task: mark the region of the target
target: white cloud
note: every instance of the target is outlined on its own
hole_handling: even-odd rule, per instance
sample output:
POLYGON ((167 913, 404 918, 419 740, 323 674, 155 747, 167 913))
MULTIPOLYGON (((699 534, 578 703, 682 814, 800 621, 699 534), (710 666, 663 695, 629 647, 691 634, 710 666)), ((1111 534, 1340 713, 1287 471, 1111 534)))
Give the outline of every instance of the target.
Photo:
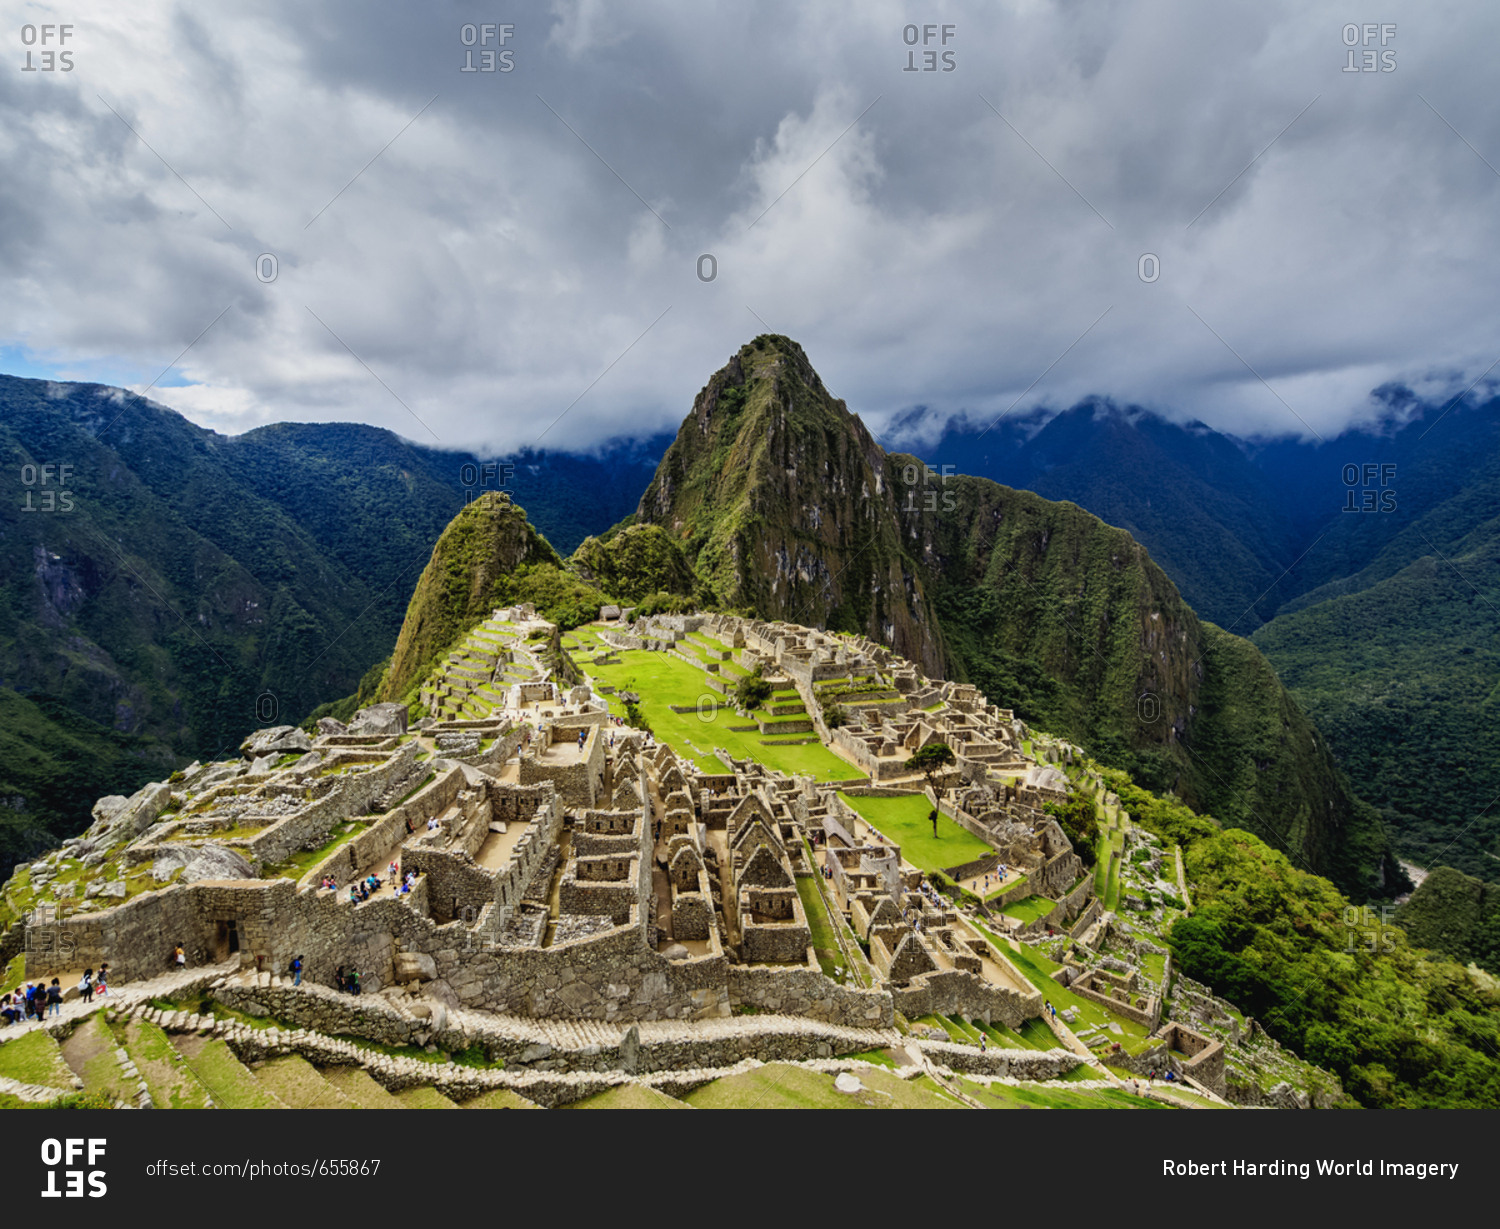
POLYGON ((1500 166, 1500 104, 1473 49, 1494 44, 1500 15, 1492 6, 1389 4, 1397 71, 1348 75, 1339 6, 1287 4, 930 5, 918 16, 898 4, 522 4, 512 9, 514 72, 464 73, 460 28, 476 11, 348 2, 195 15, 165 2, 121 8, 94 3, 27 6, 27 20, 73 23, 76 72, 0 78, 0 258, 0 342, 71 363, 79 373, 117 362, 136 388, 174 361, 192 385, 151 395, 222 431, 280 419, 358 419, 449 446, 511 448, 546 434, 551 446, 676 426, 708 374, 765 325, 801 340, 832 390, 875 419, 915 404, 980 418, 1104 393, 1244 433, 1335 429, 1371 414, 1370 389, 1387 381, 1468 382, 1489 366, 1500 290, 1499 178, 1466 143, 1500 166), (955 72, 910 72, 903 26, 952 23, 955 72), (1161 278, 1143 284, 1136 263, 1147 250, 1160 258, 1161 278), (260 252, 280 261, 273 284, 254 277, 260 252), (703 252, 718 261, 712 283, 695 273, 703 252))

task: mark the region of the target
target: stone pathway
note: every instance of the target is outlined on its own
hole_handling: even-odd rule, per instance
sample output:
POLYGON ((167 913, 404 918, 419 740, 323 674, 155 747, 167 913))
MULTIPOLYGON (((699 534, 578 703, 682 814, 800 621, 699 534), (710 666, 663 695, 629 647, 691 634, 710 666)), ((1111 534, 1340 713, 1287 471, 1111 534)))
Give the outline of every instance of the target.
POLYGON ((76 997, 64 1003, 60 1014, 48 1017, 42 1021, 30 1020, 0 1029, 0 1044, 40 1028, 50 1028, 81 1019, 97 1011, 110 1007, 128 1009, 155 997, 171 998, 186 986, 200 981, 204 986, 218 977, 233 973, 237 968, 236 961, 223 964, 171 972, 154 978, 110 986, 107 996, 96 995, 88 1002, 76 997))

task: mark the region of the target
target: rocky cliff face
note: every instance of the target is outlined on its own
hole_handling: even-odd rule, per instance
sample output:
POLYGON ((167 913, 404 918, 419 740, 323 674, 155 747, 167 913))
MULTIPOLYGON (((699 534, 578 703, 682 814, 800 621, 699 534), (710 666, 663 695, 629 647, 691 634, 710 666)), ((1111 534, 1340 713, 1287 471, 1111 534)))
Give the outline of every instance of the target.
POLYGON ((885 455, 861 422, 827 391, 799 345, 785 338, 763 336, 744 348, 706 384, 642 498, 636 521, 665 527, 725 605, 804 624, 863 632, 891 646, 932 674, 943 674, 951 665, 921 576, 902 550, 898 523, 888 514, 885 455))
POLYGON ((979 478, 934 474, 916 457, 884 453, 855 415, 827 392, 799 345, 783 337, 764 335, 742 349, 701 391, 639 505, 636 521, 665 527, 724 605, 819 627, 860 631, 910 658, 930 674, 969 680, 1043 729, 1078 740, 1094 754, 1229 824, 1248 828, 1357 895, 1380 885, 1387 868, 1384 833, 1377 814, 1354 799, 1311 724, 1251 644, 1200 621, 1139 542, 1072 504, 1053 502, 979 478))

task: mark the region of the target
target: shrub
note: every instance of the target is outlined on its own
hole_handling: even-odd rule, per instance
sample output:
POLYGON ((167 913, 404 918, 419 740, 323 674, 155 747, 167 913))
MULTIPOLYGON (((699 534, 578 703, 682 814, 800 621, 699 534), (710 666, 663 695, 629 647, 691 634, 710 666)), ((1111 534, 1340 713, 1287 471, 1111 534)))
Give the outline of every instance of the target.
POLYGON ((769 682, 765 680, 762 666, 757 666, 755 672, 740 680, 736 687, 736 697, 740 705, 748 711, 758 707, 770 698, 773 690, 769 682))

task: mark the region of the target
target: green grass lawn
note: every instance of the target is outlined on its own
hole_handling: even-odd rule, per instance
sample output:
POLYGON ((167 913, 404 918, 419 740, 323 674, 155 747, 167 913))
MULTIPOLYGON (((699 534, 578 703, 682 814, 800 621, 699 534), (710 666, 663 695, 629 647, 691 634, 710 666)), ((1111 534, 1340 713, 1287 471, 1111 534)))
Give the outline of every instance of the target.
POLYGON ((691 1107, 684 1102, 648 1086, 632 1084, 625 1084, 565 1106, 568 1109, 686 1109, 691 1107))
POLYGON ((494 1089, 475 1098, 460 1103, 460 1108, 471 1109, 539 1109, 538 1105, 507 1089, 494 1089))
POLYGON ((26 1083, 61 1089, 72 1089, 73 1074, 63 1059, 57 1042, 43 1030, 37 1029, 5 1043, 0 1049, 0 1075, 26 1083))
POLYGON ((7 993, 16 989, 24 979, 25 971, 25 953, 23 952, 14 957, 5 967, 3 980, 0 980, 0 993, 7 993))
POLYGON ((939 814, 936 838, 928 818, 932 806, 922 794, 891 798, 839 796, 872 826, 900 847, 905 860, 926 872, 959 865, 993 853, 991 847, 945 816, 939 814))
POLYGON ((960 1084, 965 1093, 979 1101, 988 1108, 1003 1109, 1061 1109, 1082 1108, 1105 1109, 1141 1109, 1164 1108, 1160 1103, 1115 1089, 1066 1090, 1053 1087, 1015 1086, 996 1083, 988 1086, 971 1080, 961 1079, 960 1084))
MULTIPOLYGON (((763 745, 758 731, 736 732, 729 727, 748 724, 719 696, 708 687, 703 672, 670 655, 642 650, 621 650, 619 666, 588 665, 587 672, 596 680, 641 695, 640 708, 656 737, 707 771, 723 771, 724 767, 713 754, 714 747, 722 746, 734 757, 752 759, 783 773, 811 775, 817 780, 854 780, 864 774, 817 743, 798 745, 763 745), (702 697, 700 710, 673 714, 670 705, 697 705, 702 697)), ((609 697, 612 712, 624 716, 624 705, 615 697, 609 697)))
POLYGON ((1046 916, 1056 908, 1056 902, 1044 896, 1031 895, 1003 907, 1002 912, 1009 916, 1016 918, 1025 924, 1046 916))
POLYGON ((993 1046, 1015 1049, 1049 1050, 1059 1048, 1059 1043, 1050 1029, 1039 1018, 1025 1021, 1020 1030, 1013 1030, 1002 1024, 986 1025, 977 1020, 964 1020, 960 1017, 927 1015, 916 1019, 913 1023, 939 1028, 946 1032, 951 1040, 960 1044, 978 1045, 981 1032, 993 1046))
POLYGON ((808 920, 812 944, 816 951, 820 966, 826 976, 834 977, 833 967, 842 963, 842 957, 817 884, 812 878, 797 878, 796 885, 808 920))

